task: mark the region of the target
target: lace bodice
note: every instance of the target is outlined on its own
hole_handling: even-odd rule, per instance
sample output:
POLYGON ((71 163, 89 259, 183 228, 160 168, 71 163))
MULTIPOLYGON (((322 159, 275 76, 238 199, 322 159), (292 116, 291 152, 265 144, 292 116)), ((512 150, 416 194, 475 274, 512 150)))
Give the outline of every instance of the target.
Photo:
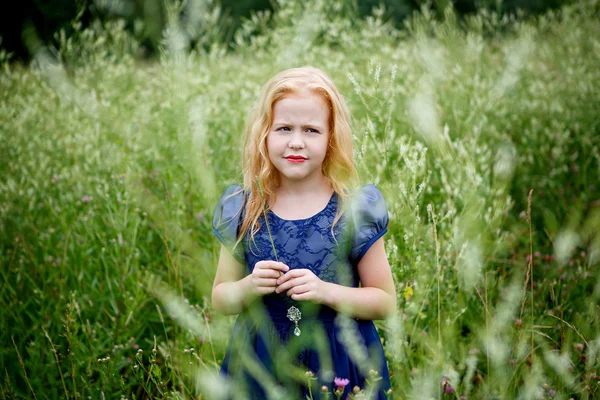
POLYGON ((355 287, 358 283, 355 271, 357 264, 373 243, 387 231, 388 219, 387 209, 382 195, 374 185, 367 185, 361 188, 352 201, 348 210, 332 228, 338 205, 338 195, 334 193, 325 208, 309 218, 297 220, 284 220, 269 210, 266 214, 273 239, 272 245, 263 214, 259 219, 260 229, 251 240, 247 235, 236 249, 232 250, 237 239, 243 216, 243 207, 245 203, 244 193, 240 185, 231 185, 224 192, 216 207, 213 222, 213 232, 241 263, 246 265, 250 274, 256 262, 263 260, 273 260, 277 259, 292 268, 307 268, 324 280, 339 283, 340 262, 349 264, 352 279, 350 284, 355 287), (277 258, 273 249, 273 244, 277 253, 277 258))

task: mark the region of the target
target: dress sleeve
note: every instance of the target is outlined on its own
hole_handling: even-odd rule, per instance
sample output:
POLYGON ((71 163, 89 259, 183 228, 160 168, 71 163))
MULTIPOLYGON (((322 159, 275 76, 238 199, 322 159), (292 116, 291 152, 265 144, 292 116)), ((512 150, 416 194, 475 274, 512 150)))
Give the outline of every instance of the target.
POLYGON ((350 257, 353 264, 357 265, 373 244, 386 233, 389 220, 387 208, 382 194, 376 186, 371 184, 365 186, 359 190, 352 205, 354 232, 350 257))
POLYGON ((234 249, 233 248, 238 238, 239 226, 240 228, 243 216, 243 209, 245 197, 242 186, 238 185, 232 185, 227 187, 218 202, 215 209, 212 222, 213 232, 219 240, 231 253, 240 263, 245 264, 245 259, 243 251, 243 246, 239 245, 234 249))

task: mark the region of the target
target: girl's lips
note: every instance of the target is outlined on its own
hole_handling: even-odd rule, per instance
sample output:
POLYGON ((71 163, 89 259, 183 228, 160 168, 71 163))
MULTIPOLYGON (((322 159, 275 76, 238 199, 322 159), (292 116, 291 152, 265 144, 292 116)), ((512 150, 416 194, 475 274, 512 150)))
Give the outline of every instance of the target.
POLYGON ((286 157, 286 160, 293 163, 302 163, 307 160, 306 159, 301 157, 286 157))

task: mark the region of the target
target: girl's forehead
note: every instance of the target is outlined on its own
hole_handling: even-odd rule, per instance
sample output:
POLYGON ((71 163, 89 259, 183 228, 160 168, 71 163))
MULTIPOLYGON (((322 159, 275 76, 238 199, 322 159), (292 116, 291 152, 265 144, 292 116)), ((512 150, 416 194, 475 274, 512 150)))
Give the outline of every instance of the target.
POLYGON ((273 107, 273 116, 275 117, 290 116, 308 114, 318 117, 322 117, 327 118, 329 114, 329 108, 325 100, 320 95, 313 93, 308 94, 292 95, 283 97, 276 102, 273 107))

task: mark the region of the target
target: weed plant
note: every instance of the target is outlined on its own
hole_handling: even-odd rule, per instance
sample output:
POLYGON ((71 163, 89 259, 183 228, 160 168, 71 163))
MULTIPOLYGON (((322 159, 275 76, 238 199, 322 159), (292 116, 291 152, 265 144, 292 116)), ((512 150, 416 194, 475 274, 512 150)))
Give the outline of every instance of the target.
MULTIPOLYGON (((188 28, 181 24, 177 5, 171 8, 159 62, 141 62, 139 45, 120 20, 96 23, 83 30, 75 19, 73 36, 57 33, 58 49, 41 49, 30 66, 12 64, 8 53, 0 51, 0 274, 1 398, 224 398, 233 387, 217 375, 234 319, 214 314, 209 301, 220 245, 211 232, 212 212, 219 194, 228 184, 241 182, 240 149, 244 120, 264 81, 283 68, 310 64, 326 70, 345 96, 352 113, 356 157, 363 182, 375 182, 385 195, 391 221, 385 241, 397 288, 398 314, 378 323, 392 375, 392 398, 589 399, 599 396, 600 298, 600 2, 581 0, 537 18, 501 17, 486 10, 459 20, 450 7, 442 16, 423 8, 399 30, 383 19, 384 9, 375 9, 372 16, 360 20, 338 2, 278 0, 275 13, 256 13, 237 33, 233 51, 218 44, 219 10, 185 18, 188 28), (189 21, 198 21, 199 30, 189 30, 189 21), (190 47, 200 37, 202 46, 190 47)), ((285 397, 285 388, 273 387, 273 398, 285 397)), ((361 388, 353 398, 369 398, 368 388, 361 388)))

